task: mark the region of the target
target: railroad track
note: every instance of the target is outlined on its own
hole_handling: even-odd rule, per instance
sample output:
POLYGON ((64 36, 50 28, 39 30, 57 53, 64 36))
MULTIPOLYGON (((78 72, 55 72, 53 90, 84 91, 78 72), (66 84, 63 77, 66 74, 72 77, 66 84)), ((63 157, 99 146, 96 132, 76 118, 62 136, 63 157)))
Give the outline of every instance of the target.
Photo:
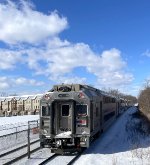
MULTIPOLYGON (((25 144, 27 145, 23 145, 10 151, 6 152, 2 154, 0 154, 0 164, 7 165, 9 165, 27 156, 28 155, 27 150, 27 146, 29 145, 25 144), (17 155, 15 158, 15 154, 17 155)), ((37 147, 37 144, 35 144, 39 142, 39 138, 38 140, 36 140, 30 143, 32 150, 31 148, 31 153, 35 152, 40 149, 40 146, 37 147)))
MULTIPOLYGON (((46 159, 38 165, 46 165, 48 162, 48 164, 52 162, 50 161, 54 161, 52 160, 55 159, 59 157, 63 157, 61 156, 63 155, 55 154, 46 159)), ((66 164, 68 165, 72 165, 82 154, 84 150, 83 151, 77 154, 78 155, 74 155, 72 156, 73 158, 66 164)), ((68 158, 69 159, 70 159, 69 155, 68 158)), ((64 159, 62 158, 61 158, 62 160, 64 159)), ((66 157, 68 156, 63 156, 66 157)), ((71 155, 70 154, 70 156, 71 156, 71 155)), ((62 164, 63 164, 63 163, 62 162, 62 164)))
POLYGON ((55 154, 51 156, 39 164, 40 165, 45 165, 46 164, 58 156, 60 155, 57 154, 55 154))
MULTIPOLYGON (((6 155, 10 154, 19 150, 28 146, 28 144, 24 144, 26 145, 23 145, 19 147, 4 153, 0 154, 0 158, 5 156, 6 155)), ((31 144, 32 144, 36 143, 40 141, 39 139, 36 140, 30 143, 31 144)))
POLYGON ((71 165, 81 156, 83 151, 79 153, 66 165, 71 165))

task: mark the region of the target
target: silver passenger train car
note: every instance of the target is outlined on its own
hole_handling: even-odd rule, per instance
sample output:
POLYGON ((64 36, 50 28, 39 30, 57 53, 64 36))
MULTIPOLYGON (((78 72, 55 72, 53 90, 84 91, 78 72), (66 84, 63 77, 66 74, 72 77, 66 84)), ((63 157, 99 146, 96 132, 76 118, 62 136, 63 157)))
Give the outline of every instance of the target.
POLYGON ((119 114, 120 113, 121 105, 120 100, 107 94, 104 92, 95 88, 85 85, 76 84, 66 85, 68 84, 62 85, 55 85, 51 91, 45 94, 41 100, 40 123, 40 143, 41 147, 47 147, 51 149, 51 152, 60 154, 69 153, 82 150, 82 148, 86 148, 90 146, 91 141, 100 133, 109 127, 119 114))

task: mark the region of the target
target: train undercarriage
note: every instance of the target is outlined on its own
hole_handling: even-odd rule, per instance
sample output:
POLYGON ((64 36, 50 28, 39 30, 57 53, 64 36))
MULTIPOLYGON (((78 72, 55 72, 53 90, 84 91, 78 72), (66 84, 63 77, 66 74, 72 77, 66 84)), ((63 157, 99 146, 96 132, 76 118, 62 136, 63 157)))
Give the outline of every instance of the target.
POLYGON ((62 154, 66 154, 80 152, 85 148, 86 148, 87 144, 87 138, 83 138, 83 137, 81 138, 77 137, 75 138, 55 138, 53 139, 43 138, 42 137, 43 141, 41 141, 41 147, 48 148, 50 148, 52 153, 62 154))

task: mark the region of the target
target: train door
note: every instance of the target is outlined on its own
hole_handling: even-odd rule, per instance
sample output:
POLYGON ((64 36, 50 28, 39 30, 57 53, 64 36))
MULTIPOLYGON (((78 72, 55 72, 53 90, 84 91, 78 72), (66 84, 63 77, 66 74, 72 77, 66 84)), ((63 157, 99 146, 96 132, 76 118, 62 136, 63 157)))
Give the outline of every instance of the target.
POLYGON ((57 113, 56 121, 57 119, 57 132, 58 134, 63 132, 72 131, 72 120, 73 106, 73 102, 58 102, 56 107, 57 107, 56 111, 57 111, 56 115, 57 113))

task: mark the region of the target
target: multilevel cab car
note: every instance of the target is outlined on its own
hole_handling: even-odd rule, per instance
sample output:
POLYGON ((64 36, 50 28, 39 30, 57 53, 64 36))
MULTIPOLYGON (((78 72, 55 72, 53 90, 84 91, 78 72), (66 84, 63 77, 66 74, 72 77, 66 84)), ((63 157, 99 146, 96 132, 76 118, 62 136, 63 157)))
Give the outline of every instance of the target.
POLYGON ((55 85, 51 91, 45 94, 41 100, 40 125, 40 141, 41 147, 49 147, 52 152, 62 154, 70 152, 81 151, 82 148, 86 148, 90 146, 91 141, 100 133, 108 128, 116 118, 119 114, 120 108, 121 110, 121 105, 120 100, 102 91, 92 87, 86 85, 74 84, 69 85, 67 84, 63 84, 61 85, 55 85))

